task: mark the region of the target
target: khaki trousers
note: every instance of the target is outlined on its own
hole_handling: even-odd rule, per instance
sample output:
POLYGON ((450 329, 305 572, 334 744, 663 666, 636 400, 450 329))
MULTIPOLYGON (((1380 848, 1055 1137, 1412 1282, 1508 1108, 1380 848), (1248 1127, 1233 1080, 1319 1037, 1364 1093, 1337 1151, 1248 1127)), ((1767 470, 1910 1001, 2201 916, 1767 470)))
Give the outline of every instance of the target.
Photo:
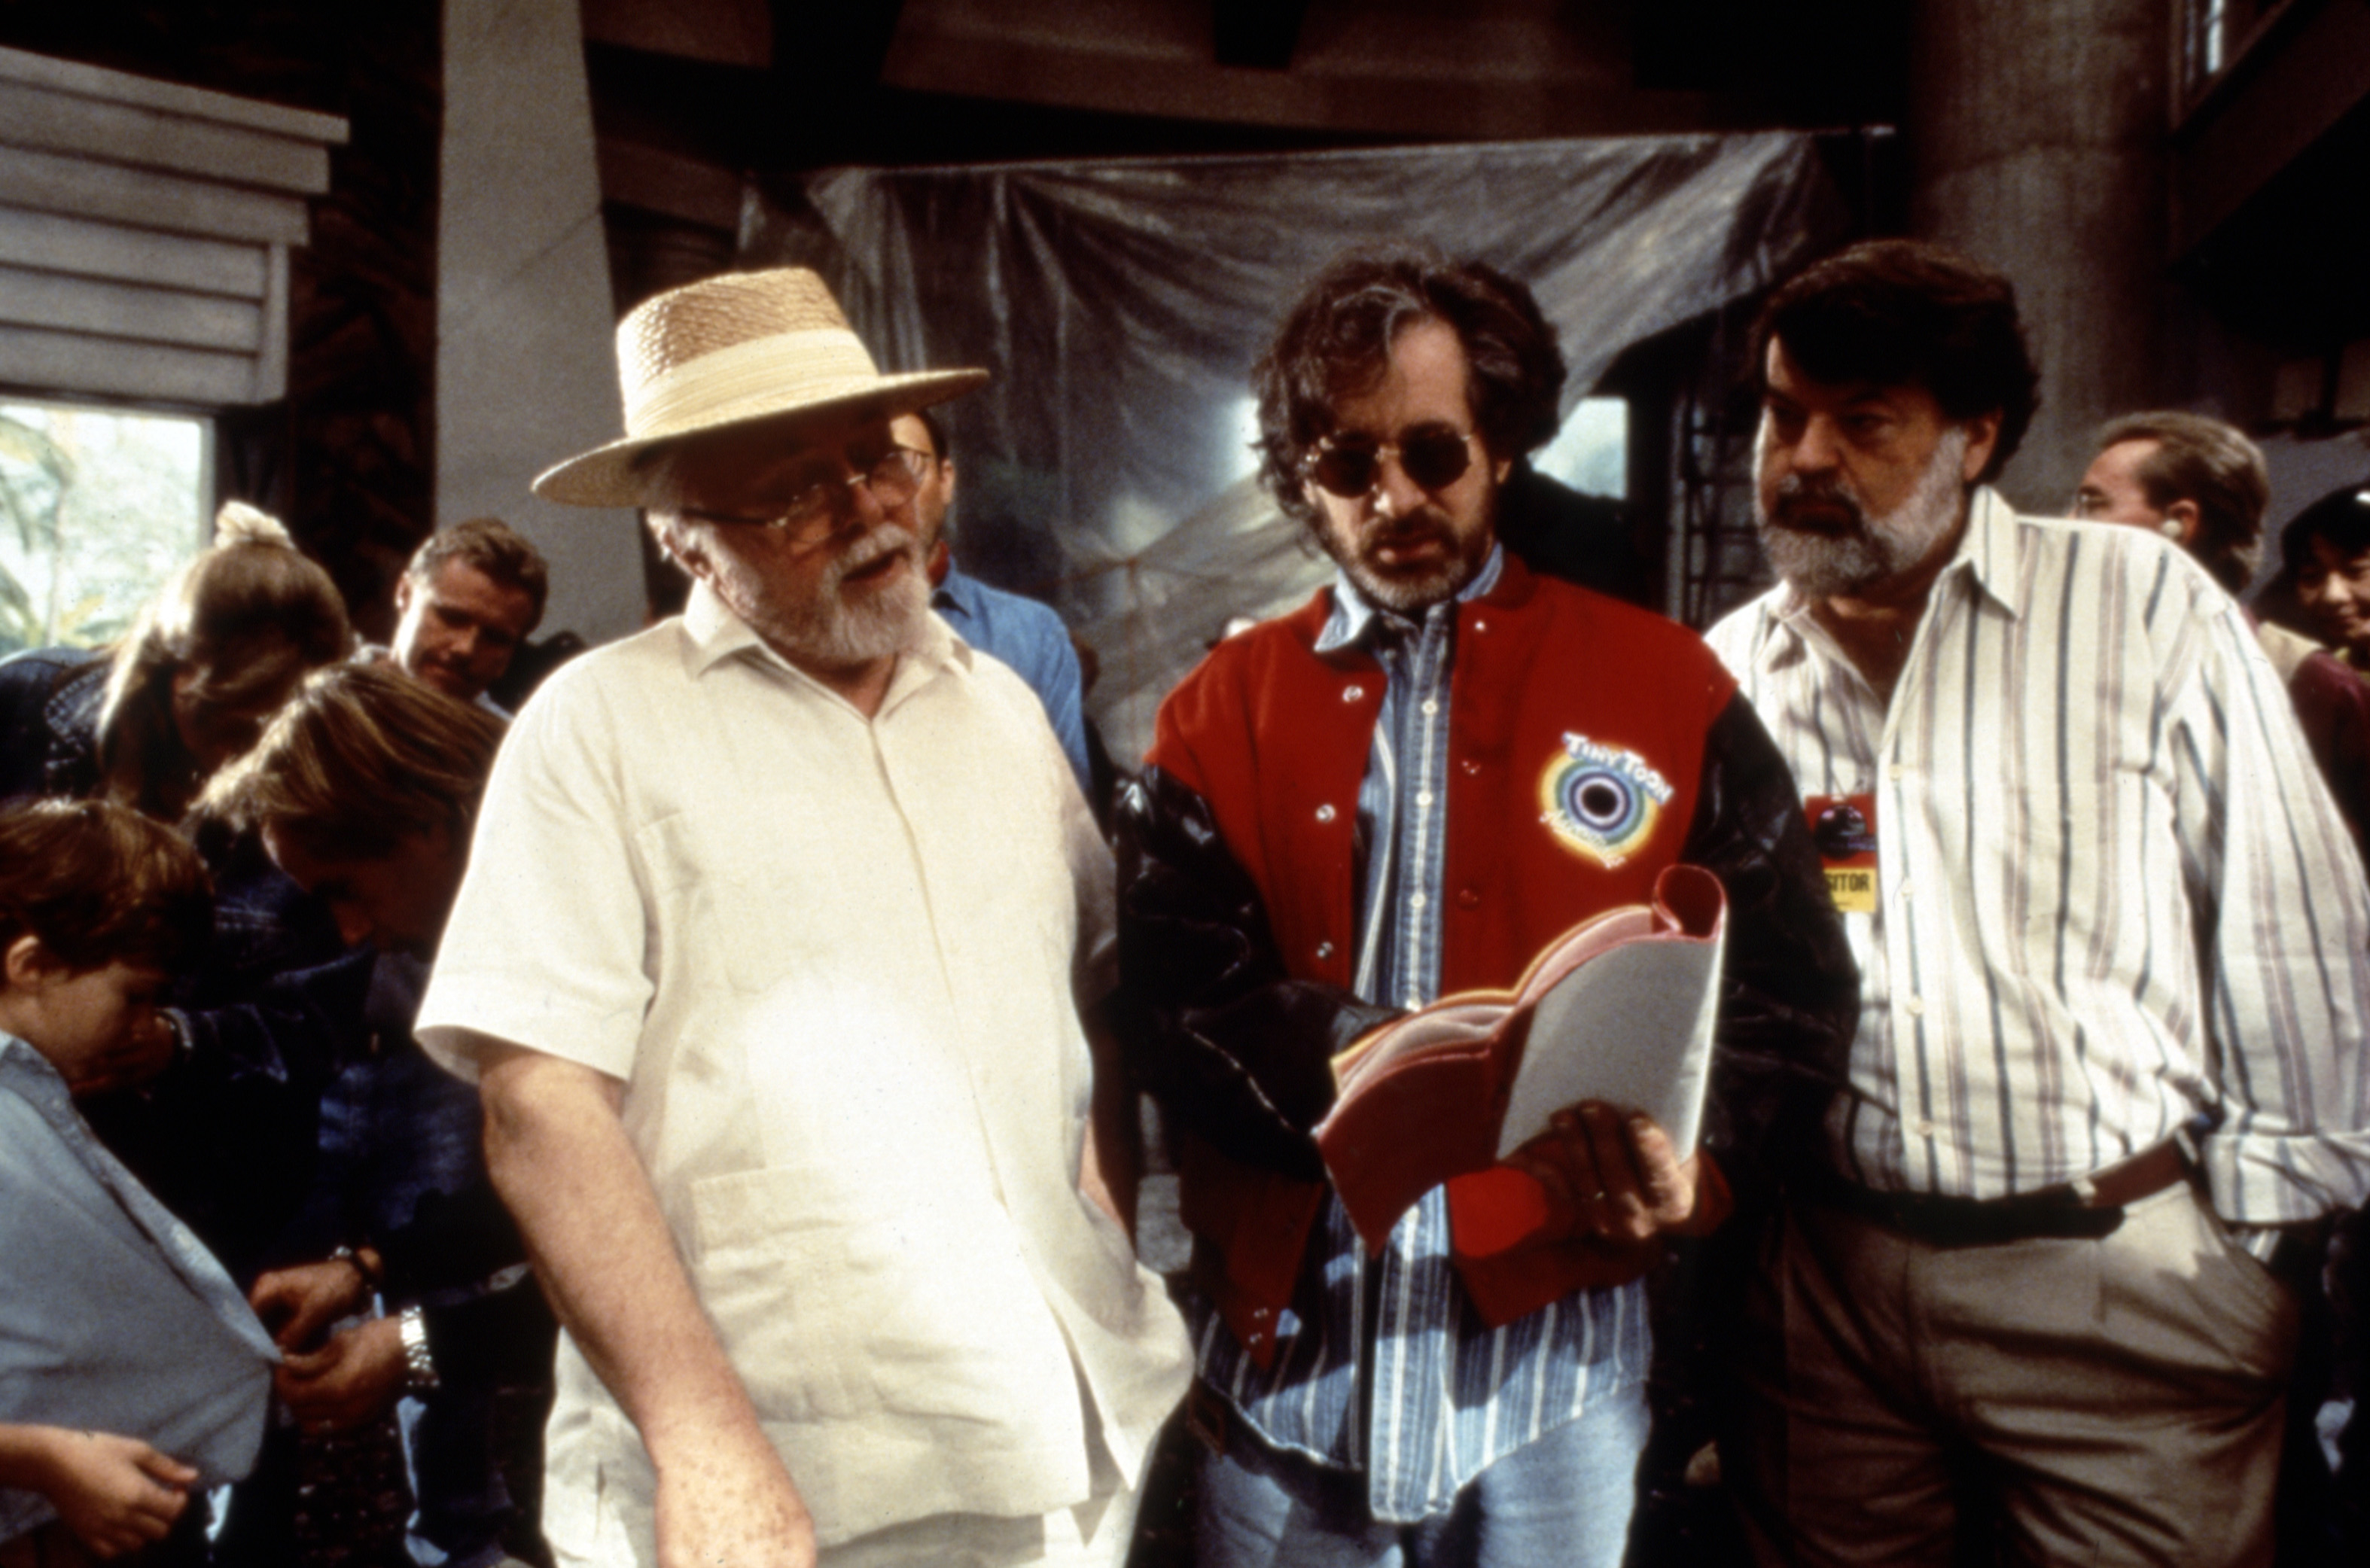
POLYGON ((1792 1207, 1774 1237, 1747 1303, 1743 1416, 1723 1443, 1723 1471, 1736 1488, 1761 1562, 1948 1564, 1963 1525, 1979 1509, 2012 1562, 2044 1563, 2268 1563, 2286 1384, 2299 1315, 2291 1291, 2231 1241, 2184 1184, 2133 1205, 2111 1235, 1942 1248, 1824 1207, 1792 1207))

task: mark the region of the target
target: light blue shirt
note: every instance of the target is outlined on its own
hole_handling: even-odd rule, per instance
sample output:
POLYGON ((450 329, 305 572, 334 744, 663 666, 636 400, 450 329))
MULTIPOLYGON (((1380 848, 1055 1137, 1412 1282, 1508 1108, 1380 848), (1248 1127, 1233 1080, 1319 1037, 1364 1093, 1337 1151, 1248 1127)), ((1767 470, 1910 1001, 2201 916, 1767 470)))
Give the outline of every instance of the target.
MULTIPOLYGON (((0 1033, 0 1422, 58 1425, 135 1436, 200 1470, 208 1487, 245 1476, 260 1444, 276 1350, 239 1289, 202 1243, 98 1143, 71 1102, 65 1082, 45 1058, 14 1036, 0 1033)), ((28 1491, 0 1488, 0 1541, 15 1537, 56 1516, 47 1499, 28 1491)))
MULTIPOLYGON (((1473 1316, 1452 1264, 1445 1189, 1433 1189, 1396 1226, 1382 1254, 1370 1260, 1340 1205, 1329 1193, 1319 1237, 1312 1237, 1292 1307, 1280 1316, 1274 1366, 1258 1369, 1208 1303, 1192 1303, 1200 1370, 1271 1443, 1365 1475, 1369 1507, 1377 1520, 1413 1521, 1447 1509, 1458 1490, 1491 1463, 1582 1415, 1588 1401, 1642 1383, 1651 1352, 1643 1282, 1582 1291, 1493 1331, 1473 1316)), ((1336 579, 1332 614, 1315 646, 1320 655, 1362 645, 1381 663, 1386 683, 1359 798, 1359 929, 1354 990, 1366 1001, 1414 1008, 1437 999, 1451 685, 1458 604, 1495 587, 1504 557, 1497 548, 1456 601, 1434 605, 1417 622, 1374 606, 1344 576, 1336 579)))
POLYGON ((1092 795, 1084 726, 1080 666, 1064 624, 1051 608, 1035 601, 980 582, 951 566, 932 596, 933 607, 965 643, 1009 666, 1038 696, 1082 792, 1092 795))

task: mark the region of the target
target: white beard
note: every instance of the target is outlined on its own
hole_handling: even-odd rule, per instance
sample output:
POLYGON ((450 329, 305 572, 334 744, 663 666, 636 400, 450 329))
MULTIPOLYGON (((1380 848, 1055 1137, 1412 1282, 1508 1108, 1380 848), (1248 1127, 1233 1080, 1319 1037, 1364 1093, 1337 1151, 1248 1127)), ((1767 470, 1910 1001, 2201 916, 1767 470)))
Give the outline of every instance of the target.
POLYGON ((715 544, 719 525, 692 524, 706 532, 685 544, 662 534, 665 546, 786 659, 808 670, 851 670, 904 651, 917 645, 928 613, 928 589, 915 533, 900 524, 885 521, 839 548, 841 552, 805 584, 790 581, 738 549, 715 544), (847 576, 900 551, 907 555, 908 567, 897 581, 861 590, 853 601, 842 590, 847 576))
POLYGON ((883 523, 848 547, 831 566, 810 599, 775 605, 773 624, 761 628, 792 663, 829 669, 850 669, 905 651, 916 642, 928 609, 928 589, 914 535, 897 524, 883 523), (843 581, 851 573, 901 550, 909 554, 908 568, 895 583, 869 591, 852 602, 840 591, 843 581))
POLYGON ((1962 464, 1969 435, 1962 426, 1945 430, 1916 487, 1890 513, 1872 519, 1847 482, 1838 477, 1813 485, 1790 473, 1779 483, 1778 500, 1812 494, 1848 503, 1856 521, 1847 532, 1831 535, 1774 523, 1756 488, 1756 522, 1763 547, 1774 569, 1800 594, 1809 601, 1859 594, 1917 566, 1960 523, 1966 500, 1962 464))

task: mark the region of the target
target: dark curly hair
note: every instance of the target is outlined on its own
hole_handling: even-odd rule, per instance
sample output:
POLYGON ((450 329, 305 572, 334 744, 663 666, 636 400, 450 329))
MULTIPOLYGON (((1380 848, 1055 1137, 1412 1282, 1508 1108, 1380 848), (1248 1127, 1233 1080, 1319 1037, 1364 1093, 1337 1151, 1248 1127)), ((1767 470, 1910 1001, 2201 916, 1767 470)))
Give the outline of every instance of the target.
POLYGON ((1476 425, 1492 459, 1511 460, 1536 451, 1556 434, 1566 368, 1553 331, 1526 286, 1482 262, 1451 260, 1425 249, 1397 247, 1352 251, 1333 260, 1304 289, 1252 371, 1259 406, 1260 475, 1287 515, 1313 524, 1318 515, 1305 491, 1299 465, 1307 451, 1337 427, 1333 408, 1378 382, 1398 334, 1422 320, 1438 319, 1455 329, 1468 358, 1476 425))
POLYGON ((2283 563, 2291 579, 2311 565, 2310 545, 2315 539, 2325 539, 2339 556, 2348 559, 2370 550, 2370 478, 2330 491, 2297 514, 2286 526, 2282 536, 2283 563))
POLYGON ((2016 452, 2038 406, 2038 373, 2019 322, 2013 286, 2006 277, 1937 244, 1889 238, 1861 243, 1817 263, 1778 287, 1766 303, 1753 332, 1751 372, 1756 391, 1766 392, 1767 346, 1776 338, 1805 375, 1824 384, 1922 385, 1952 421, 1999 413, 1999 436, 1979 480, 1993 479, 2016 452))

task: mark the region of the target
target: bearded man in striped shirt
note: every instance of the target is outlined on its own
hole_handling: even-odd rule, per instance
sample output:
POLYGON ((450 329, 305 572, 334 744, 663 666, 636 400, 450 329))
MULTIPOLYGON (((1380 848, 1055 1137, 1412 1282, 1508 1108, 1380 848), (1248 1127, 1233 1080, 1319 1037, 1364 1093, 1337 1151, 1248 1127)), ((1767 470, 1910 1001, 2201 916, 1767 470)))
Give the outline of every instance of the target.
POLYGON ((2363 1042, 2370 1003, 2370 920, 2353 844, 2319 783, 2280 684, 2233 601, 2170 542, 2141 530, 2018 517, 1989 487, 2030 421, 2035 380, 2008 280, 1937 246, 1883 240, 1823 261, 1774 293, 1754 338, 1764 407, 1756 452, 1761 538, 1783 581, 1709 635, 1795 770, 1864 979, 1848 1095, 1830 1111, 1824 1173, 1793 1194, 1748 1308, 1746 1410, 1724 1453, 1765 1562, 1946 1562, 1971 1532, 1994 1532, 2015 1561, 2209 1563, 2266 1561, 2297 1301, 2278 1269, 2370 1184, 2363 1042))

